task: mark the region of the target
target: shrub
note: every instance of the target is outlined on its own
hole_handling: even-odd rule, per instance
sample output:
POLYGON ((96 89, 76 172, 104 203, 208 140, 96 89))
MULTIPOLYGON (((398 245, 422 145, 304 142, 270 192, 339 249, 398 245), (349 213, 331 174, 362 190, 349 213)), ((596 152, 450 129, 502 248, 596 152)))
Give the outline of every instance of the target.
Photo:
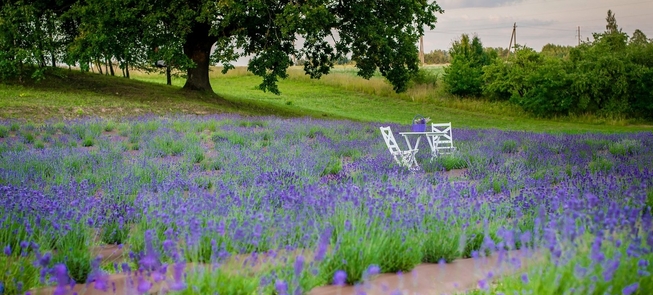
POLYGON ((90 242, 91 243, 89 231, 84 224, 75 223, 70 230, 62 235, 56 242, 56 248, 58 251, 53 256, 51 263, 55 265, 59 263, 65 263, 69 275, 76 283, 86 283, 88 277, 92 270, 91 260, 92 262, 90 242))
POLYGON ((339 173, 342 169, 342 161, 339 157, 333 156, 332 156, 322 172, 321 172, 320 176, 333 175, 335 175, 339 173))
POLYGON ((0 138, 5 138, 9 136, 9 128, 7 126, 1 125, 0 126, 0 138))
POLYGON ((94 145, 94 139, 92 137, 88 136, 83 139, 82 144, 83 147, 90 147, 94 145))
POLYGON ((121 218, 118 222, 113 220, 105 223, 102 229, 101 235, 101 239, 103 243, 108 244, 115 244, 117 245, 125 243, 128 237, 129 233, 129 227, 125 225, 121 218))
POLYGON ((224 294, 243 295, 256 294, 260 287, 260 277, 248 275, 247 273, 239 273, 221 268, 215 268, 207 266, 205 267, 197 267, 189 272, 186 279, 187 287, 181 291, 173 293, 179 295, 202 294, 224 294))
POLYGON ((409 84, 410 84, 409 87, 416 85, 429 85, 436 86, 439 78, 438 74, 423 68, 420 68, 412 77, 409 84))
POLYGON ((622 156, 631 155, 635 152, 640 145, 638 141, 630 139, 625 139, 618 142, 613 142, 609 143, 608 148, 609 152, 614 155, 618 155, 622 156))
POLYGON ((423 257, 422 261, 426 263, 439 263, 441 259, 448 263, 460 257, 459 244, 460 246, 460 229, 447 227, 441 225, 427 231, 423 240, 422 249, 423 253, 423 257))
POLYGON ((482 94, 483 78, 483 67, 489 64, 493 58, 491 54, 483 49, 480 39, 475 35, 471 41, 467 34, 463 34, 460 40, 454 42, 450 51, 452 58, 451 64, 444 69, 444 73, 443 80, 447 86, 448 91, 452 94, 462 96, 478 96, 482 94))
POLYGON ((461 156, 461 155, 457 153, 454 153, 450 154, 446 154, 441 156, 437 158, 437 162, 439 162, 445 169, 447 171, 455 169, 460 169, 467 168, 468 166, 468 161, 461 156))
POLYGON ((503 142, 502 147, 502 152, 507 153, 513 153, 517 151, 517 142, 514 140, 507 140, 503 142))
POLYGON ((0 253, 0 288, 0 294, 22 294, 38 285, 39 275, 39 269, 33 265, 33 256, 4 256, 4 254, 0 253))
POLYGON ((23 143, 27 144, 31 144, 34 143, 35 139, 35 135, 31 132, 24 132, 22 135, 23 139, 23 143))
POLYGON ((602 157, 598 157, 592 161, 588 163, 588 169, 593 173, 602 172, 606 173, 610 171, 612 169, 613 163, 609 160, 602 157))

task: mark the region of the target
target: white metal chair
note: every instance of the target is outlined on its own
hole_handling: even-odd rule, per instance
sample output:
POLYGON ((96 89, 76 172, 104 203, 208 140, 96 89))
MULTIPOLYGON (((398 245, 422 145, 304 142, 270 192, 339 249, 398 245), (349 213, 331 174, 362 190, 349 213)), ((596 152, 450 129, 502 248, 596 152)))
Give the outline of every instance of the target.
POLYGON ((380 127, 381 132, 383 136, 385 143, 394 159, 400 166, 403 166, 411 170, 418 170, 419 166, 416 161, 415 155, 419 150, 417 148, 404 151, 401 150, 398 145, 391 130, 391 127, 380 127))
POLYGON ((444 134, 433 136, 433 141, 432 152, 434 153, 433 157, 443 154, 453 153, 457 149, 454 147, 452 133, 451 122, 446 123, 432 123, 431 126, 432 132, 438 132, 444 134))

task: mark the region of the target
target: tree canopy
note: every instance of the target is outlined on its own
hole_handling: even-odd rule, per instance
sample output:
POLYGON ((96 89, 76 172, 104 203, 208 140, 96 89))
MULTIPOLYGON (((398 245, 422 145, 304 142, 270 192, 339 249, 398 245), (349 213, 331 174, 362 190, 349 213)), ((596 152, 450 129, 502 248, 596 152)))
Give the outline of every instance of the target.
POLYGON ((410 78, 418 71, 418 52, 416 44, 426 27, 433 29, 437 20, 436 14, 444 12, 434 0, 225 0, 218 1, 198 0, 116 0, 112 1, 88 0, 24 1, 3 1, 0 10, 0 76, 24 76, 28 70, 61 63, 80 66, 84 71, 94 64, 100 72, 102 63, 113 72, 113 62, 117 62, 127 77, 129 67, 156 71, 155 62, 161 60, 174 71, 185 72, 187 78, 184 89, 211 90, 209 79, 209 65, 222 63, 225 72, 233 67, 232 62, 243 56, 251 56, 247 69, 262 78, 260 89, 278 94, 277 80, 287 76, 286 71, 292 64, 292 56, 303 61, 304 71, 314 79, 328 73, 334 64, 345 57, 349 58, 358 66, 360 76, 370 78, 377 69, 387 78, 397 92, 404 91, 410 78))

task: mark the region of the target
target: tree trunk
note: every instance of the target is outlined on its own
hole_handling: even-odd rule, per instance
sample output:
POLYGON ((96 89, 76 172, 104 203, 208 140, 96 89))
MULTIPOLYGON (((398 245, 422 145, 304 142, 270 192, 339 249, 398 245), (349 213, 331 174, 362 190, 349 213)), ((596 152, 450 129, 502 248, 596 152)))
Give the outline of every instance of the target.
POLYGON ((111 76, 115 76, 112 60, 111 58, 108 58, 108 62, 111 76))
POLYGON ((172 85, 171 82, 171 69, 169 65, 167 65, 166 70, 167 85, 172 85))
POLYGON ((209 78, 210 52, 212 46, 217 40, 215 37, 209 36, 209 26, 205 24, 195 24, 191 33, 187 35, 183 46, 184 54, 188 57, 195 63, 195 67, 187 69, 187 80, 183 88, 185 89, 192 90, 208 91, 213 92, 209 78))
POLYGON ((127 61, 125 64, 126 78, 130 79, 128 78, 130 78, 129 68, 129 64, 127 61))

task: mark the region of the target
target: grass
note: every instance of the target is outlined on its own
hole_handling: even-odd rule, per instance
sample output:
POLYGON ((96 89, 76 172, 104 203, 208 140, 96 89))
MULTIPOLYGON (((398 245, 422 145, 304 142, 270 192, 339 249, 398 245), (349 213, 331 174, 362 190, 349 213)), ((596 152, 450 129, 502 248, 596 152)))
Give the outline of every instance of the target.
MULTIPOLYGON (((67 119, 85 117, 99 117, 112 118, 140 116, 150 112, 156 115, 181 114, 237 113, 243 115, 270 115, 286 117, 303 116, 407 124, 416 113, 431 117, 434 121, 451 122, 457 127, 556 132, 582 132, 591 131, 614 132, 652 130, 653 126, 632 124, 624 121, 608 121, 591 117, 569 117, 550 120, 532 118, 516 107, 504 102, 494 102, 453 98, 447 96, 438 85, 415 85, 407 93, 396 94, 383 78, 376 76, 369 80, 357 77, 352 67, 342 67, 319 80, 309 80, 298 67, 289 69, 290 78, 279 82, 281 96, 263 92, 258 89, 261 79, 242 68, 237 68, 224 75, 216 69, 211 73, 212 86, 217 95, 185 91, 181 89, 184 78, 172 78, 173 86, 165 86, 165 76, 134 72, 131 79, 63 70, 39 83, 17 84, 0 84, 0 118, 11 119, 25 119, 42 122, 51 119, 67 119)), ((441 73, 441 68, 435 67, 427 71, 437 74, 441 73)), ((102 127, 112 129, 111 125, 102 127)))

